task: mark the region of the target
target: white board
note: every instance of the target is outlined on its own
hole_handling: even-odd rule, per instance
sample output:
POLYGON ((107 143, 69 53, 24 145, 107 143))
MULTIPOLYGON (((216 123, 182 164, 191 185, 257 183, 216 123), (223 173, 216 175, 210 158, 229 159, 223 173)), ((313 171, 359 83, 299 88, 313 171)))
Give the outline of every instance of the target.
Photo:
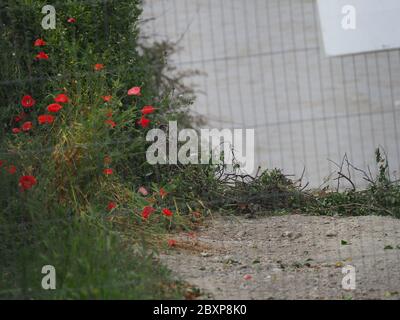
POLYGON ((333 56, 400 48, 400 0, 318 0, 318 5, 323 39, 326 55, 333 56), (342 23, 344 18, 349 16, 350 11, 346 11, 347 14, 343 13, 343 7, 351 5, 355 10, 355 29, 344 29, 342 23))

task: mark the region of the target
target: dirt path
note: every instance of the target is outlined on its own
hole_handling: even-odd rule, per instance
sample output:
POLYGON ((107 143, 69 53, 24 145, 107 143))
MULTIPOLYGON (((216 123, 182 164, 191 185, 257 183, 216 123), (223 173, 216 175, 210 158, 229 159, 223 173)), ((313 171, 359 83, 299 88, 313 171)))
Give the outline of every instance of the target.
POLYGON ((387 217, 377 217, 373 216, 344 218, 338 217, 323 217, 296 215, 247 219, 239 217, 216 217, 194 235, 183 234, 174 237, 177 241, 176 247, 161 255, 160 259, 179 277, 203 290, 207 294, 202 298, 230 299, 400 299, 400 220, 387 217), (342 288, 342 267, 348 265, 355 266, 356 275, 356 289, 348 291, 342 288))

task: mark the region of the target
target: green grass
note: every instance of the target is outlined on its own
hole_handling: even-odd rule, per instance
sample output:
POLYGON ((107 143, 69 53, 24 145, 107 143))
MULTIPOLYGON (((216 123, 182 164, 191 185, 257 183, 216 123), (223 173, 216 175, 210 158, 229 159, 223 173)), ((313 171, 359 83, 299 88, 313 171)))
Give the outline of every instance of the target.
POLYGON ((130 243, 122 240, 120 236, 111 230, 108 225, 100 219, 96 221, 85 217, 79 218, 44 221, 38 221, 28 226, 17 224, 2 226, 0 252, 2 258, 0 286, 0 298, 5 299, 177 299, 183 296, 182 290, 179 284, 170 279, 170 272, 156 262, 154 254, 150 249, 146 250, 142 245, 130 243), (41 270, 44 265, 53 265, 56 270, 56 290, 44 290, 41 286, 42 277, 41 270))
POLYGON ((140 51, 137 39, 141 4, 140 0, 70 1, 57 3, 57 29, 44 31, 40 23, 43 17, 41 10, 47 1, 5 0, 0 3, 0 46, 1 52, 0 85, 0 121, 2 128, 0 132, 0 257, 0 299, 167 299, 184 297, 182 286, 173 281, 168 271, 156 261, 157 250, 165 245, 165 232, 171 229, 185 228, 185 219, 179 210, 171 221, 160 215, 160 209, 166 207, 174 209, 173 199, 156 200, 158 214, 145 221, 140 217, 141 209, 150 202, 136 191, 141 185, 156 192, 168 182, 169 168, 160 168, 146 164, 146 131, 173 118, 188 121, 189 117, 185 109, 190 101, 178 98, 171 101, 172 91, 180 97, 186 89, 172 78, 165 79, 165 52, 171 50, 167 45, 159 44, 140 51), (66 93, 72 102, 65 104, 52 125, 38 125, 37 116, 48 113, 46 108, 60 92, 66 93), (52 292, 41 289, 41 270, 44 265, 51 265, 56 268, 57 289, 52 292), (142 106, 153 104, 158 110, 150 116, 151 124, 149 129, 138 126, 142 106), (23 111, 27 113, 23 121, 31 121, 34 125, 30 132, 12 133, 12 129, 21 125, 13 119, 23 111), (33 175, 38 182, 32 189, 21 192, 17 181, 24 175, 33 175), (26 94, 32 95, 37 103, 28 110, 22 108, 20 100, 26 94), (133 86, 142 86, 141 97, 129 97, 126 92, 133 86), (34 57, 41 50, 49 54, 49 61, 35 61, 34 57), (104 123, 110 111, 117 126, 113 129, 104 123), (33 45, 37 38, 43 38, 47 43, 45 47, 37 48, 33 45), (105 209, 110 201, 117 202, 117 208, 110 213, 105 209), (102 170, 111 166, 115 174, 106 177, 102 170), (95 71, 93 66, 98 63, 104 64, 104 71, 95 71), (101 97, 112 94, 112 102, 105 104, 101 97), (16 165, 15 175, 8 172, 9 165, 16 165), (67 18, 76 17, 76 23, 68 23, 67 18), (105 157, 110 157, 113 162, 105 164, 105 157))

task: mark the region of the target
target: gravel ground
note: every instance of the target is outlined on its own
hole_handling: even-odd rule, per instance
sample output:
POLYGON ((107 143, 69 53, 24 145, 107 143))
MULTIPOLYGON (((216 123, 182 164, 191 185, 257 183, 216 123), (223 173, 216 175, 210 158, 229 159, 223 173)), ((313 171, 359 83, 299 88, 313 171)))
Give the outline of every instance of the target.
POLYGON ((400 220, 387 217, 368 216, 360 217, 332 217, 292 215, 247 219, 242 217, 218 216, 211 220, 195 234, 187 234, 171 235, 177 242, 175 247, 160 255, 160 259, 180 278, 201 289, 205 293, 199 298, 210 299, 400 299, 400 220), (343 290, 342 285, 342 268, 348 265, 354 266, 356 276, 356 290, 343 290))

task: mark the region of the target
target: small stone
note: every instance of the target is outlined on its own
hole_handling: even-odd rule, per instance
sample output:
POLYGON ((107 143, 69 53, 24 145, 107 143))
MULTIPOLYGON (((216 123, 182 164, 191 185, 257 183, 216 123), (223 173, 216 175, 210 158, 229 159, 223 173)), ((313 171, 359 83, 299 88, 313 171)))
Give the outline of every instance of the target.
POLYGON ((287 237, 291 238, 293 235, 293 233, 289 231, 285 231, 282 235, 282 237, 287 237))
POLYGON ((247 235, 246 231, 242 231, 236 234, 238 235, 235 235, 239 238, 242 238, 246 236, 247 235))
POLYGON ((226 256, 223 262, 224 263, 230 265, 235 264, 239 264, 240 262, 235 259, 234 258, 230 256, 226 256))
POLYGON ((207 252, 202 252, 199 254, 203 257, 207 257, 211 256, 211 254, 207 252))
POLYGON ((302 235, 301 233, 296 233, 293 237, 294 240, 299 238, 303 236, 302 235))
POLYGON ((329 230, 326 234, 327 237, 333 237, 337 236, 337 232, 333 230, 329 230))

